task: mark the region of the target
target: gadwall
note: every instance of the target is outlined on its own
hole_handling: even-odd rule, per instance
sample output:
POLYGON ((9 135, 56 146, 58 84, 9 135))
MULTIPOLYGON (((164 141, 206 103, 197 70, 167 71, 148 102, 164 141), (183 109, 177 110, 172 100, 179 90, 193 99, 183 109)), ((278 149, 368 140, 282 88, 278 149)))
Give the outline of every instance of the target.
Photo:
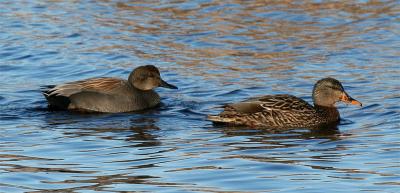
POLYGON ((160 103, 160 97, 153 89, 157 87, 163 87, 173 89, 177 89, 177 87, 168 83, 161 79, 159 71, 155 66, 151 65, 137 67, 130 74, 128 80, 117 78, 104 77, 98 78, 92 78, 58 85, 48 90, 43 93, 48 102, 49 108, 54 109, 64 109, 88 112, 103 112, 112 113, 136 111, 154 107, 160 103))
POLYGON ((209 115, 208 120, 219 123, 226 123, 232 125, 244 125, 254 127, 279 128, 307 128, 318 127, 319 125, 330 124, 339 122, 340 116, 335 104, 336 102, 341 101, 351 104, 362 106, 360 102, 350 97, 345 91, 341 83, 337 80, 333 78, 325 78, 318 81, 314 86, 312 95, 314 106, 311 105, 302 99, 291 95, 268 95, 251 99, 238 103, 226 105, 223 112, 218 115, 209 115))

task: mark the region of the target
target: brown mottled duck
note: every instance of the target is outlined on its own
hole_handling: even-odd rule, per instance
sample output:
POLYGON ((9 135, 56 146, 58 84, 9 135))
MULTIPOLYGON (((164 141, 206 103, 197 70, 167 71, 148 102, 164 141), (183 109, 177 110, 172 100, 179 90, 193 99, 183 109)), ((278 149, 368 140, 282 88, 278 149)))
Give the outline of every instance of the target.
POLYGON ((225 123, 231 125, 241 125, 255 127, 278 128, 311 128, 326 124, 338 123, 340 119, 340 115, 334 103, 341 101, 350 104, 362 106, 362 104, 348 95, 339 81, 333 78, 325 78, 316 82, 314 86, 312 95, 314 106, 311 105, 302 99, 291 95, 268 95, 243 101, 238 103, 229 104, 225 106, 224 111, 218 115, 209 115, 208 120, 218 123, 225 123))

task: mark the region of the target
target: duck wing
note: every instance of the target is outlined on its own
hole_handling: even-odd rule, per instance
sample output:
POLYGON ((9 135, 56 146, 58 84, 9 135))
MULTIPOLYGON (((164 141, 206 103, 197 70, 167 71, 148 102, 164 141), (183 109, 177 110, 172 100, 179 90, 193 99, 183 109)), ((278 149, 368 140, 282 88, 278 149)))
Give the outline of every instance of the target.
MULTIPOLYGON (((51 109, 67 109, 71 103, 75 99, 79 98, 83 98, 86 96, 90 96, 90 99, 95 102, 98 100, 101 101, 109 101, 110 98, 115 97, 111 94, 118 89, 122 88, 122 85, 127 84, 125 80, 116 78, 110 78, 105 77, 101 78, 94 78, 77 81, 67 83, 49 87, 49 89, 44 91, 43 94, 47 100, 51 109)), ((89 101, 87 104, 91 104, 89 101)))
POLYGON ((291 95, 267 95, 261 97, 253 98, 249 99, 242 102, 231 104, 226 105, 223 113, 226 111, 234 111, 237 113, 250 114, 267 111, 286 112, 299 113, 303 114, 305 113, 309 113, 310 111, 315 112, 314 108, 308 103, 302 99, 291 95))
POLYGON ((126 82, 126 81, 122 79, 114 78, 103 77, 101 78, 94 78, 71 82, 55 86, 51 88, 43 93, 44 94, 46 98, 53 96, 60 96, 69 97, 74 94, 76 94, 82 92, 93 92, 106 94, 110 94, 114 90, 127 83, 126 82))
POLYGON ((302 99, 291 95, 267 95, 261 97, 249 99, 242 102, 226 105, 223 112, 215 116, 208 116, 208 119, 215 122, 231 123, 237 125, 263 126, 268 127, 301 127, 315 120, 316 111, 313 106, 312 106, 302 99))

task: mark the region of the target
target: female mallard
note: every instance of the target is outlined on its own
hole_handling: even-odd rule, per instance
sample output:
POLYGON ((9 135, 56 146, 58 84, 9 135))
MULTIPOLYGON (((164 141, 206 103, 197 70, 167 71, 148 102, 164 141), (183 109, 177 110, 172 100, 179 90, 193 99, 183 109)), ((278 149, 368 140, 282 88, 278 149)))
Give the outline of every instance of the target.
POLYGON ((177 87, 168 83, 161 79, 159 71, 155 66, 151 65, 137 67, 130 74, 128 80, 117 78, 104 77, 100 78, 94 78, 62 84, 54 87, 48 90, 43 93, 47 100, 50 108, 55 109, 64 109, 91 112, 106 112, 111 113, 135 111, 155 107, 160 103, 160 97, 153 89, 157 87, 164 87, 173 89, 177 89, 177 87))
POLYGON ((226 105, 223 112, 218 115, 209 115, 208 120, 219 123, 224 123, 236 125, 245 125, 255 127, 282 128, 306 128, 315 127, 320 125, 336 123, 339 121, 340 116, 335 104, 336 102, 341 101, 351 104, 362 106, 360 102, 352 98, 347 94, 339 81, 333 78, 325 78, 320 80, 314 85, 312 97, 313 98, 314 106, 299 98, 291 95, 267 95, 262 97, 250 99, 239 103, 231 104, 226 105))

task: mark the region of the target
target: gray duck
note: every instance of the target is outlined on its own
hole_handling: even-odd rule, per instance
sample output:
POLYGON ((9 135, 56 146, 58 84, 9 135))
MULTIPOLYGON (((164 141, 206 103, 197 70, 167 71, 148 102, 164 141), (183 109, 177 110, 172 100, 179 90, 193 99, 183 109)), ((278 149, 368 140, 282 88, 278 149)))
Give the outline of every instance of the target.
POLYGON ((105 77, 97 78, 93 78, 56 85, 43 93, 48 102, 49 109, 54 109, 69 110, 87 112, 99 112, 114 113, 136 111, 151 108, 157 106, 160 102, 160 97, 153 89, 157 87, 163 87, 173 89, 177 89, 177 87, 168 83, 161 79, 159 70, 154 65, 148 65, 135 68, 129 75, 128 80, 117 78, 105 77))
POLYGON ((311 105, 302 99, 294 96, 285 94, 275 95, 268 95, 247 100, 237 103, 226 105, 223 112, 218 115, 209 115, 208 120, 218 123, 225 123, 231 125, 241 125, 255 127, 278 128, 308 128, 317 127, 320 125, 338 123, 340 119, 340 115, 334 103, 341 101, 350 104, 362 106, 362 104, 348 95, 339 81, 333 78, 325 78, 316 82, 314 86, 312 95, 314 106, 311 105))

